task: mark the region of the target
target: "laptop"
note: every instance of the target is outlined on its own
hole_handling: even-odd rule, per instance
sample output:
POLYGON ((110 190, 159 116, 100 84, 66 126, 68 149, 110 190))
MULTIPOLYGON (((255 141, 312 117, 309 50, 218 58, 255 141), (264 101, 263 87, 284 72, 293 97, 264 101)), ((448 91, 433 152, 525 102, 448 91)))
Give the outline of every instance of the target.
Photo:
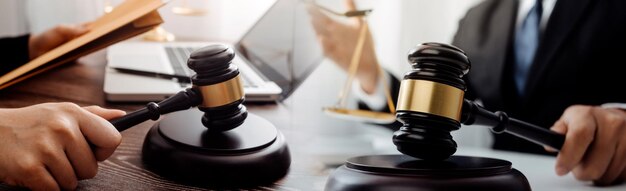
MULTIPOLYGON (((231 45, 237 55, 232 62, 238 66, 243 80, 246 101, 279 101, 288 97, 308 76, 324 58, 322 50, 316 38, 304 6, 300 0, 277 0, 268 10, 247 32, 240 40, 231 45)), ((119 102, 136 102, 159 101, 167 98, 186 88, 192 87, 187 78, 195 73, 186 66, 187 58, 194 50, 217 42, 174 42, 168 43, 129 41, 110 46, 107 50, 107 64, 104 83, 104 92, 108 101, 119 102)))

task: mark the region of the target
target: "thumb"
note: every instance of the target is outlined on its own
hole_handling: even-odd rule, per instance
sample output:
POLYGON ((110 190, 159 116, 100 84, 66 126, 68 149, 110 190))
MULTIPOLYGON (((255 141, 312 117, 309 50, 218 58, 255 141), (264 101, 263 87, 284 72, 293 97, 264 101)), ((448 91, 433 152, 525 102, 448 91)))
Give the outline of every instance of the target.
POLYGON ((121 110, 113 109, 106 109, 99 106, 89 106, 85 107, 82 107, 86 110, 107 120, 109 120, 120 117, 126 114, 126 112, 121 110))
MULTIPOLYGON (((559 134, 565 135, 567 132, 567 126, 564 121, 563 119, 559 119, 559 120, 554 123, 554 124, 550 129, 553 131, 558 133, 559 134)), ((548 146, 544 146, 544 149, 549 152, 559 152, 556 149, 548 146)))
POLYGON ((560 119, 550 128, 551 130, 556 132, 560 134, 566 134, 567 132, 567 125, 566 125, 564 120, 562 119, 560 119))
POLYGON ((86 107, 82 107, 87 111, 104 119, 96 118, 89 120, 81 120, 81 130, 85 136, 94 147, 92 147, 95 156, 98 161, 102 161, 112 155, 117 147, 122 142, 122 138, 119 132, 109 123, 102 119, 109 120, 115 118, 125 115, 125 112, 120 110, 107 109, 97 106, 90 106, 86 107), (108 126, 108 128, 88 128, 91 127, 97 127, 98 123, 100 127, 108 126))

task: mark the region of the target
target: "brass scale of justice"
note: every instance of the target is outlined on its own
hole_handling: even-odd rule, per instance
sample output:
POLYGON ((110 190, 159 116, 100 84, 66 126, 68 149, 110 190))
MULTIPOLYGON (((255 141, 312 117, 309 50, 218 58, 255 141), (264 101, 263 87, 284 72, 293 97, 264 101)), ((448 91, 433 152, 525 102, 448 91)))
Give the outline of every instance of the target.
MULTIPOLYGON (((387 83, 382 83, 388 108, 390 113, 358 109, 351 109, 347 108, 347 101, 351 87, 357 72, 365 43, 367 39, 367 35, 369 31, 369 25, 366 18, 372 11, 372 9, 358 10, 353 10, 342 13, 335 11, 325 7, 313 4, 320 9, 337 16, 360 19, 362 24, 359 30, 357 41, 350 63, 348 70, 348 78, 342 90, 340 91, 339 98, 335 106, 323 108, 323 111, 328 114, 340 118, 345 118, 355 120, 355 119, 382 124, 388 124, 392 123, 396 120, 395 113, 395 106, 392 99, 390 89, 387 83)), ((380 65, 376 64, 376 69, 384 82, 389 80, 384 78, 386 76, 380 65)))

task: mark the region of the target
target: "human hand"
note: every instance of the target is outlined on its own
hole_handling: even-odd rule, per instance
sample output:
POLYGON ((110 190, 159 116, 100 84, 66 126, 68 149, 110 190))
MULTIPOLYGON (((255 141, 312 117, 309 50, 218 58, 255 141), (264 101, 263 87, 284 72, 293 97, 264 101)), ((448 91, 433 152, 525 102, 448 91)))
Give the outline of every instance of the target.
MULTIPOLYGON (((343 69, 347 71, 350 65, 352 56, 354 52, 361 27, 363 26, 363 21, 359 18, 353 19, 351 24, 347 24, 336 21, 320 11, 320 9, 314 6, 310 6, 308 10, 312 19, 312 23, 316 33, 317 37, 321 44, 325 55, 331 59, 343 69)), ((364 45, 362 54, 356 76, 360 83, 363 90, 368 93, 372 93, 376 90, 379 78, 378 64, 371 34, 368 29, 367 36, 364 45)), ((354 0, 346 0, 346 4, 350 10, 356 10, 354 0)))
POLYGON ((75 189, 79 180, 95 177, 97 171, 97 161, 102 161, 110 156, 121 142, 121 134, 106 120, 125 115, 124 111, 104 109, 97 106, 82 107, 69 103, 46 103, 23 108, 11 109, 0 109, 0 180, 6 184, 26 187, 33 190, 46 190, 75 189))
POLYGON ((79 25, 59 25, 53 28, 39 34, 31 35, 29 39, 29 57, 31 60, 61 45, 66 42, 71 40, 87 32, 89 27, 90 23, 87 23, 79 25))
POLYGON ((620 183, 626 180, 626 112, 616 109, 609 109, 598 107, 577 105, 567 108, 562 116, 553 126, 552 130, 566 135, 565 142, 558 155, 555 168, 556 172, 560 177, 571 171, 578 180, 585 181, 593 181, 594 184, 602 186, 620 183))

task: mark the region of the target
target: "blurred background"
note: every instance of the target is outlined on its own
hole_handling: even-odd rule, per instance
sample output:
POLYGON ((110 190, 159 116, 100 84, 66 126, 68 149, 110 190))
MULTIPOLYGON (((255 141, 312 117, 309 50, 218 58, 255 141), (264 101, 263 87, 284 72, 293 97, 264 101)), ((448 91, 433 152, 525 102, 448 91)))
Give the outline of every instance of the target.
MULTIPOLYGON (((381 60, 385 66, 398 76, 406 71, 404 57, 404 53, 415 44, 427 41, 450 42, 456 30, 458 21, 470 7, 481 1, 479 0, 392 0, 388 1, 378 0, 357 0, 357 6, 375 9, 370 19, 374 37, 381 60), (400 65, 404 67, 395 67, 391 65, 400 65)), ((179 40, 210 40, 217 39, 231 41, 237 40, 263 13, 275 0, 173 0, 159 11, 165 20, 164 28, 177 36, 179 40), (181 3, 187 3, 190 7, 207 9, 207 14, 203 16, 186 16, 174 14, 170 9, 175 6, 181 6, 181 3), (182 22, 184 27, 172 27, 172 21, 182 22)), ((92 20, 103 14, 105 6, 109 3, 115 5, 122 0, 2 0, 0 6, 0 36, 10 36, 32 32, 36 33, 61 23, 78 23, 92 20)))
MULTIPOLYGON (((456 30, 459 19, 463 17, 466 11, 482 0, 357 0, 357 8, 370 8, 374 9, 369 19, 379 59, 382 66, 392 73, 397 77, 401 77, 410 67, 405 60, 407 51, 415 45, 422 42, 433 41, 450 43, 456 30)), ((165 21, 162 26, 167 31, 173 33, 178 41, 200 40, 233 42, 240 38, 247 30, 272 4, 275 0, 173 0, 165 7, 159 10, 165 21), (205 14, 198 16, 182 15, 173 13, 172 8, 183 6, 206 10, 205 14)), ((92 20, 103 14, 106 6, 119 4, 120 0, 1 0, 0 8, 0 36, 13 36, 28 33, 37 33, 58 24, 80 23, 92 20)), ((285 104, 304 101, 317 102, 321 106, 333 105, 341 85, 325 87, 313 87, 306 82, 299 88, 320 88, 320 95, 301 95, 296 92, 285 104)), ((464 128, 456 132, 455 139, 461 145, 467 146, 490 147, 491 137, 486 128, 464 128)), ((314 73, 310 78, 322 77, 329 78, 335 78, 341 82, 345 81, 345 74, 332 64, 321 64, 320 68, 330 68, 336 71, 336 75, 326 73, 322 74, 314 73)), ((321 112, 321 108, 293 108, 292 112, 306 117, 307 112, 321 112)), ((344 9, 342 0, 323 0, 335 5, 338 10, 344 9)), ((319 118, 328 123, 343 123, 339 119, 319 118)), ((291 123, 296 127, 298 122, 294 119, 291 123)), ((336 133, 336 129, 328 133, 336 133)))

